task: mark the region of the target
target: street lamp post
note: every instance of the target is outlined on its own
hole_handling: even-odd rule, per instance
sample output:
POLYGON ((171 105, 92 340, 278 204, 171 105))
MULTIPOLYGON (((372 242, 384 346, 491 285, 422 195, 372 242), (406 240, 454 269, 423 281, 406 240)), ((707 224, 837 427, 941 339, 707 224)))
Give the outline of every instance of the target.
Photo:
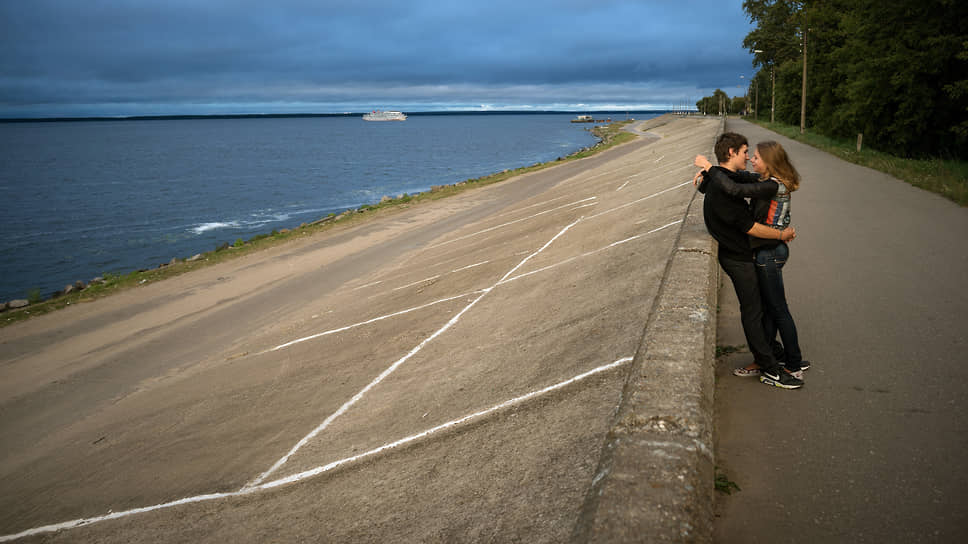
POLYGON ((754 81, 754 116, 755 120, 758 120, 758 77, 754 81))
MULTIPOLYGON (((743 99, 744 103, 743 105, 743 109, 747 111, 747 115, 748 113, 748 87, 747 85, 747 90, 744 94, 743 99)), ((741 80, 745 79, 745 75, 741 75, 739 76, 741 80)), ((740 88, 742 88, 741 85, 740 88)))
POLYGON ((803 67, 802 82, 801 105, 800 134, 804 134, 805 130, 806 94, 807 90, 807 37, 808 29, 804 25, 803 36, 803 67))
MULTIPOLYGON (((775 121, 775 70, 774 61, 771 58, 770 62, 771 70, 771 111, 770 122, 774 123, 775 121)), ((764 50, 755 49, 753 53, 764 53, 764 50)))
POLYGON ((772 61, 771 62, 771 117, 771 123, 775 122, 774 118, 775 112, 775 67, 772 61))

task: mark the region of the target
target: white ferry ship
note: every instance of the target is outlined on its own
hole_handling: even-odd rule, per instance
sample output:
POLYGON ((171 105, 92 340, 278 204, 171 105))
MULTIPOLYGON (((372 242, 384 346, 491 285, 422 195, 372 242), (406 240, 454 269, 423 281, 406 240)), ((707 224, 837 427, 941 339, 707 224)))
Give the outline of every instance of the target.
POLYGON ((363 115, 363 121, 403 121, 407 119, 407 116, 403 113, 399 111, 386 111, 376 110, 363 115))

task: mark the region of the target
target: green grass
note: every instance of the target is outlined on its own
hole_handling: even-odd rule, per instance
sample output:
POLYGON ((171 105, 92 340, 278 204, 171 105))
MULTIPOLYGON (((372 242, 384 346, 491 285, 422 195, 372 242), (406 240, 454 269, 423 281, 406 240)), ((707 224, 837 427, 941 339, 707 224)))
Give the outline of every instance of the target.
POLYGON ((716 467, 715 485, 715 489, 720 492, 730 495, 734 489, 741 492, 741 488, 736 483, 732 481, 723 473, 719 471, 719 467, 716 467))
POLYGON ((560 164, 590 156, 637 138, 634 134, 622 132, 621 128, 635 121, 622 121, 603 126, 595 126, 591 131, 601 140, 598 144, 553 161, 495 173, 488 176, 466 180, 452 185, 434 186, 432 190, 414 195, 403 194, 396 198, 389 198, 376 204, 364 205, 354 210, 348 210, 339 215, 333 214, 291 230, 285 229, 255 236, 247 241, 238 238, 231 244, 224 242, 194 262, 181 259, 174 263, 156 268, 127 273, 111 272, 103 274, 104 281, 90 286, 82 291, 40 301, 40 290, 33 289, 28 293, 32 303, 26 308, 0 313, 0 327, 52 312, 73 304, 87 302, 124 290, 151 283, 232 259, 282 243, 344 225, 353 224, 379 214, 402 210, 427 202, 454 195, 473 188, 500 182, 526 173, 538 171, 560 164))
POLYGON ((746 348, 746 344, 742 345, 735 346, 725 345, 717 345, 716 348, 715 357, 717 358, 734 353, 740 352, 746 348))
POLYGON ((968 161, 939 159, 905 159, 864 147, 859 153, 856 149, 856 140, 839 140, 808 131, 801 135, 798 126, 773 123, 745 118, 749 121, 789 138, 805 143, 853 163, 868 167, 888 174, 920 188, 939 194, 963 206, 968 205, 968 161))

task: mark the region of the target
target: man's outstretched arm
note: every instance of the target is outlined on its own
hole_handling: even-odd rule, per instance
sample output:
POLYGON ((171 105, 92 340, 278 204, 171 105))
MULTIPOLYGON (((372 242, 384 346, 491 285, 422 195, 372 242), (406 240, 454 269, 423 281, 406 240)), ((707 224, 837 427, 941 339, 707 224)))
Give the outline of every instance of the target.
POLYGON ((754 223, 752 227, 746 233, 757 238, 779 240, 785 242, 792 240, 796 235, 794 227, 788 227, 782 231, 768 227, 759 223, 754 223))

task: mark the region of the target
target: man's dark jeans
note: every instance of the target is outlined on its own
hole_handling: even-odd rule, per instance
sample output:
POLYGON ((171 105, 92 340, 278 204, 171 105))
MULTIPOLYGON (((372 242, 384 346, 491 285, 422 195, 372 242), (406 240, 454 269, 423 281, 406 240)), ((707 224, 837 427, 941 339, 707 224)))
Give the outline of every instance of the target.
POLYGON ((782 273, 782 269, 789 256, 789 248, 784 242, 773 248, 757 248, 755 255, 756 269, 763 303, 765 307, 764 328, 766 339, 774 340, 778 330, 784 346, 786 368, 791 371, 796 371, 800 369, 802 357, 798 341, 797 330, 786 301, 782 273))
POLYGON ((720 255, 718 259, 721 266, 730 278, 740 304, 741 319, 748 346, 753 355, 755 363, 763 370, 772 374, 779 372, 779 367, 773 355, 771 345, 766 338, 763 326, 764 311, 757 276, 755 264, 751 258, 747 260, 736 260, 720 255))

